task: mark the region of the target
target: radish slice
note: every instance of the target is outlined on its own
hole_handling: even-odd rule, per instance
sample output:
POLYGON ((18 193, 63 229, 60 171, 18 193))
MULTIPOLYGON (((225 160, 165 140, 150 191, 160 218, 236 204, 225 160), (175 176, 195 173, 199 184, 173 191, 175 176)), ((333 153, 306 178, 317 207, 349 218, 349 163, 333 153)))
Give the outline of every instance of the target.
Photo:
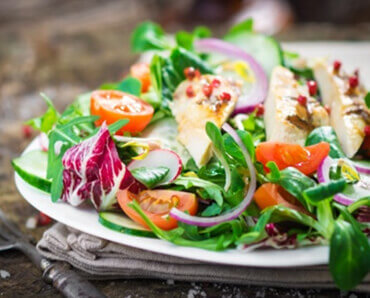
POLYGON ((162 167, 166 167, 170 170, 167 175, 163 181, 157 185, 162 185, 170 183, 174 181, 180 174, 182 170, 182 163, 181 159, 178 154, 173 151, 166 149, 156 149, 149 152, 145 158, 141 160, 134 160, 127 166, 130 171, 137 168, 146 167, 151 168, 162 167))
POLYGON ((226 222, 239 217, 248 206, 252 200, 256 187, 256 174, 255 169, 249 154, 247 150, 236 132, 229 124, 225 123, 222 127, 234 140, 238 144, 242 151, 244 157, 248 166, 250 174, 250 181, 248 190, 242 202, 237 206, 233 208, 226 213, 218 216, 212 217, 208 217, 192 216, 187 213, 183 212, 176 208, 172 208, 170 212, 170 216, 181 222, 183 222, 187 224, 205 227, 209 226, 213 226, 221 223, 226 222))
MULTIPOLYGON (((360 179, 357 183, 347 186, 343 193, 336 194, 333 199, 339 203, 347 206, 360 199, 369 195, 370 191, 370 176, 365 175, 359 173, 360 179)), ((327 183, 331 181, 330 176, 330 171, 331 167, 336 165, 338 161, 337 159, 333 159, 327 156, 322 162, 319 167, 317 173, 318 181, 321 183, 327 183)), ((348 163, 356 168, 354 164, 351 161, 347 160, 348 163)))
POLYGON ((49 145, 49 141, 48 137, 45 133, 41 133, 38 137, 39 144, 41 148, 42 151, 47 152, 48 150, 49 145))

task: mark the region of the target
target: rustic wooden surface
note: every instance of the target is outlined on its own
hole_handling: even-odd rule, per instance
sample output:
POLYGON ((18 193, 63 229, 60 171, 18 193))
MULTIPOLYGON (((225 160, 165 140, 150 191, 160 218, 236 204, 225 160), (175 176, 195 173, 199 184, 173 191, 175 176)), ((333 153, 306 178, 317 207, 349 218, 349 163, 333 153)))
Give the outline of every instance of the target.
MULTIPOLYGON (((24 232, 33 236, 35 240, 40 238, 45 228, 28 229, 24 226, 28 218, 38 213, 21 198, 13 184, 13 172, 9 161, 22 151, 30 140, 22 133, 22 122, 41 113, 46 108, 38 94, 41 90, 53 99, 58 108, 62 109, 80 93, 94 88, 103 82, 118 80, 136 56, 130 54, 128 42, 129 34, 137 22, 148 18, 158 19, 160 15, 162 23, 170 23, 173 28, 179 28, 171 22, 176 12, 169 1, 161 0, 133 1, 97 1, 19 0, 19 1, 0 1, 0 207, 24 232), (157 4, 162 3, 163 12, 157 4)), ((301 297, 305 296, 320 297, 355 297, 359 294, 343 293, 333 291, 281 289, 262 287, 224 285, 220 284, 178 282, 150 280, 127 280, 123 281, 94 281, 95 285, 110 297, 246 297, 301 297)), ((15 251, 0 253, 0 295, 4 297, 58 297, 58 293, 51 287, 42 281, 40 274, 23 255, 15 251), (2 270, 8 272, 11 276, 5 277, 2 270)), ((324 25, 309 25, 293 27, 280 34, 277 38, 284 40, 349 39, 354 40, 370 39, 370 24, 364 24, 353 28, 324 25)), ((218 25, 215 29, 222 32, 224 26, 218 25)), ((185 7, 188 1, 182 3, 185 7)))

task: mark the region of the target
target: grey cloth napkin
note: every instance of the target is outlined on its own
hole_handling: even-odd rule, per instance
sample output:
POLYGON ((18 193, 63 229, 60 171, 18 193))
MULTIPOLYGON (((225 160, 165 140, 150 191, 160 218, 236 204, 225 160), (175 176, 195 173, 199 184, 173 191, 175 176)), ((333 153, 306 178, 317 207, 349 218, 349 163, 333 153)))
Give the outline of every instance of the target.
MULTIPOLYGON (((335 288, 328 270, 327 266, 321 266, 290 268, 260 268, 224 265, 196 261, 169 256, 138 249, 107 241, 81 232, 61 224, 57 223, 46 231, 37 245, 39 252, 48 259, 66 261, 79 270, 90 279, 119 279, 146 278, 167 279, 189 281, 219 282, 246 285, 253 285, 296 288, 319 288, 326 289, 335 288)), ((355 289, 359 291, 370 292, 370 273, 363 283, 355 289)))

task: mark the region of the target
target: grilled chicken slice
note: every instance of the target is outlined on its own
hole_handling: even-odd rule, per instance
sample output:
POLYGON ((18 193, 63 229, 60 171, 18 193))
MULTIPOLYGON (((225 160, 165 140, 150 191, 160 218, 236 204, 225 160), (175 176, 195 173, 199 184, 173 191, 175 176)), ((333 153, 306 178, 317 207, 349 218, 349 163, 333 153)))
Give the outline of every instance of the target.
POLYGON ((303 146, 310 131, 319 126, 328 125, 329 119, 327 111, 313 98, 309 96, 307 85, 301 85, 295 80, 294 75, 290 70, 281 66, 276 66, 272 73, 268 96, 264 104, 265 108, 264 118, 267 141, 277 141, 287 143, 295 143, 303 146), (302 104, 297 100, 300 95, 306 97, 306 104, 302 104))
POLYGON ((176 90, 173 97, 173 101, 170 106, 173 114, 178 124, 178 141, 184 145, 198 166, 204 165, 208 162, 212 155, 211 141, 208 137, 205 130, 206 122, 211 121, 219 127, 226 121, 233 111, 239 95, 240 89, 233 82, 221 77, 212 75, 204 75, 192 80, 187 80, 181 83, 176 90))
POLYGON ((337 70, 327 64, 325 60, 319 59, 314 62, 314 74, 319 86, 324 104, 330 107, 330 124, 334 129, 337 135, 343 150, 349 158, 353 157, 362 145, 365 135, 364 131, 365 127, 370 121, 370 110, 365 106, 364 98, 367 92, 361 85, 357 86, 351 87, 349 83, 349 76, 341 70, 337 70))

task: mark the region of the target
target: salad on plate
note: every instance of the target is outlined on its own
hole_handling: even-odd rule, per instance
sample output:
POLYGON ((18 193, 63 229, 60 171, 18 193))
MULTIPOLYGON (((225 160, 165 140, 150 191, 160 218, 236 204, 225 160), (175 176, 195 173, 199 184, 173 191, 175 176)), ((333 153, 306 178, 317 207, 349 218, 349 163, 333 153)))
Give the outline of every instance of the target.
POLYGON ((95 90, 81 95, 60 114, 49 98, 41 93, 48 107, 44 115, 26 123, 42 133, 38 136, 39 150, 32 150, 13 160, 13 168, 23 180, 42 191, 49 193, 53 202, 61 201, 76 207, 88 204, 98 212, 101 224, 114 231, 145 237, 156 237, 178 245, 218 251, 229 249, 249 251, 255 249, 295 249, 306 246, 326 245, 330 248, 329 267, 335 282, 341 289, 352 289, 368 274, 370 266, 370 94, 362 84, 358 71, 349 74, 340 61, 317 58, 307 60, 295 53, 284 51, 274 38, 253 32, 253 20, 234 25, 222 39, 214 38, 206 27, 197 27, 192 32, 180 31, 173 35, 166 34, 160 26, 151 22, 141 23, 131 35, 132 51, 142 54, 137 63, 133 64, 128 75, 118 82, 103 84, 95 90))

